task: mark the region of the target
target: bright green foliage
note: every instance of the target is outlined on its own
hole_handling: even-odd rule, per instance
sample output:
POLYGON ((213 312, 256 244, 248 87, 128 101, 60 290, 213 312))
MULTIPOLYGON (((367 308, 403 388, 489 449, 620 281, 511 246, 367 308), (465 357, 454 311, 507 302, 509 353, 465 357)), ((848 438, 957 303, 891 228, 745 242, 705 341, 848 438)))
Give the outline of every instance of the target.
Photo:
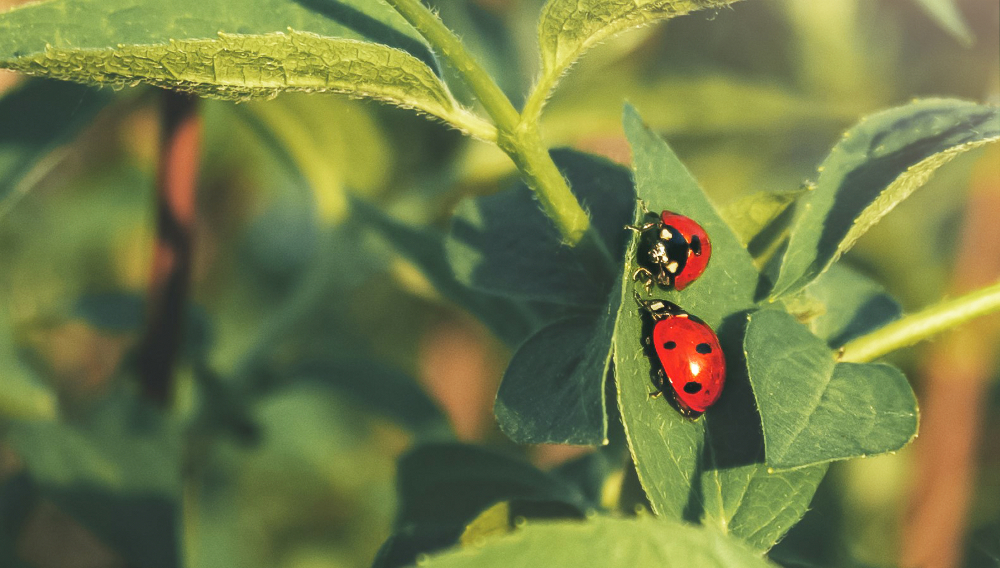
POLYGON ((324 37, 372 41, 406 51, 430 64, 434 61, 425 43, 409 25, 381 0, 252 0, 235 5, 225 0, 182 0, 166 3, 149 0, 46 0, 19 7, 0 15, 0 60, 9 61, 41 54, 50 49, 59 52, 86 50, 117 49, 123 46, 164 45, 176 40, 215 39, 219 33, 247 35, 262 35, 293 30, 312 33, 324 37))
POLYGON ((1000 138, 1000 108, 946 99, 927 99, 871 115, 848 131, 819 168, 820 174, 815 187, 798 201, 792 232, 773 294, 778 296, 798 291, 823 272, 845 252, 873 225, 894 207, 927 181, 934 171, 957 155, 1000 138))
POLYGON ((624 30, 686 14, 692 11, 707 8, 721 8, 737 0, 648 0, 644 1, 626 0, 550 0, 543 9, 539 25, 539 37, 543 66, 543 74, 548 77, 561 75, 587 49, 624 30))
POLYGON ((70 50, 50 48, 39 54, 9 60, 3 64, 9 68, 30 74, 99 85, 122 85, 138 81, 215 98, 239 100, 261 97, 272 97, 283 91, 336 92, 382 100, 404 107, 410 107, 443 119, 456 112, 457 106, 444 86, 427 65, 405 52, 376 44, 354 40, 325 38, 309 33, 292 31, 265 35, 246 35, 220 34, 216 39, 172 41, 166 44, 127 46, 108 49, 70 50))
POLYGON ((665 568, 766 568, 775 566, 750 549, 714 531, 685 524, 641 516, 633 519, 594 517, 582 522, 529 522, 509 534, 429 558, 420 565, 432 568, 485 568, 517 566, 543 566, 553 568, 577 568, 591 566, 614 568, 631 568, 639 566, 655 566, 665 568))
POLYGON ((900 449, 916 435, 917 421, 916 399, 904 375, 897 368, 883 364, 836 363, 832 350, 788 313, 766 309, 750 316, 744 345, 750 377, 763 428, 766 463, 774 469, 796 468, 829 461, 884 453, 900 449))
POLYGON ((753 307, 753 296, 758 280, 751 258, 671 150, 661 139, 645 128, 634 109, 626 107, 625 129, 632 146, 638 196, 653 210, 668 209, 690 216, 704 227, 713 240, 713 258, 701 278, 679 294, 657 292, 656 296, 671 300, 714 327, 727 358, 727 380, 723 397, 696 422, 683 417, 663 398, 651 398, 651 364, 643 352, 641 315, 632 298, 636 238, 628 251, 622 304, 615 333, 615 368, 619 392, 619 406, 638 475, 655 513, 664 518, 700 522, 741 538, 756 549, 767 550, 803 515, 826 467, 820 466, 782 473, 769 473, 763 462, 763 440, 741 350, 745 313, 753 307))

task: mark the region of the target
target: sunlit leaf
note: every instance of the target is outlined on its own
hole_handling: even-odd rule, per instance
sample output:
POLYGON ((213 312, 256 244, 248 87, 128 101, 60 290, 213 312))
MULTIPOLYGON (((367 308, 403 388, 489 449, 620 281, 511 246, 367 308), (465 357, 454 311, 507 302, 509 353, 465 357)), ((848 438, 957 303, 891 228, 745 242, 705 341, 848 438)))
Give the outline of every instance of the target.
POLYGON ((631 568, 639 566, 655 566, 665 568, 766 568, 775 566, 741 543, 718 532, 685 524, 646 517, 619 519, 608 517, 595 517, 582 522, 529 522, 512 533, 490 539, 477 546, 467 546, 427 558, 422 564, 431 568, 485 568, 517 566, 543 566, 551 568, 578 568, 582 566, 600 566, 610 568, 631 568))
POLYGON ((736 0, 549 0, 542 10, 539 26, 539 41, 542 55, 543 73, 547 76, 559 76, 584 52, 591 47, 624 30, 683 15, 692 11, 709 8, 720 8, 732 3, 736 0))
POLYGON ((798 291, 823 272, 845 252, 875 223, 929 179, 933 172, 957 155, 1000 138, 1000 108, 973 103, 944 99, 927 99, 871 115, 848 131, 819 168, 820 174, 814 189, 798 201, 787 250, 772 295, 777 296, 798 291))
POLYGON ((973 34, 954 0, 915 0, 918 5, 944 29, 965 46, 971 45, 974 39, 973 34))

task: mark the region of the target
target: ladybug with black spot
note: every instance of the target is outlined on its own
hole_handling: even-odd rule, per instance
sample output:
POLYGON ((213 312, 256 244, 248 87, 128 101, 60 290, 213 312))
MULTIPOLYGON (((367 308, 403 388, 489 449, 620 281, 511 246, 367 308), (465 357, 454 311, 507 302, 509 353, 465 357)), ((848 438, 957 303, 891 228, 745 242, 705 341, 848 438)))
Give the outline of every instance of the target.
POLYGON ((682 415, 695 420, 719 399, 725 382, 726 369, 724 356, 716 334, 705 322, 683 310, 675 304, 662 300, 643 300, 636 292, 635 299, 641 310, 645 312, 643 331, 643 342, 647 355, 653 363, 654 373, 653 383, 657 390, 650 394, 656 398, 668 390, 682 415))
POLYGON ((665 210, 658 214, 648 211, 644 203, 640 202, 644 213, 642 225, 627 225, 626 228, 640 233, 637 260, 639 267, 633 274, 633 281, 642 281, 648 295, 654 283, 662 287, 682 290, 704 272, 711 256, 711 242, 702 226, 689 217, 665 210))

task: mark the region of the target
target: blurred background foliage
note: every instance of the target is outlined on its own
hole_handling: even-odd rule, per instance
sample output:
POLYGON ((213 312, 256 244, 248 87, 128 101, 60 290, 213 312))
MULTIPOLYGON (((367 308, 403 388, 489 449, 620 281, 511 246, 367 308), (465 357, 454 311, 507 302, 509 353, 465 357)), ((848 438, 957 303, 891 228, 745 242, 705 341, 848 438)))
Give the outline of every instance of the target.
MULTIPOLYGON (((500 151, 404 111, 333 96, 283 95, 272 101, 240 104, 203 100, 205 137, 196 231, 192 301, 175 411, 168 421, 134 405, 131 356, 140 337, 153 240, 153 186, 157 141, 157 98, 151 89, 94 92, 70 85, 31 83, 3 74, 6 98, 31 87, 75 117, 101 109, 71 144, 52 148, 0 207, 0 329, 6 390, 0 394, 0 508, 0 565, 41 567, 136 566, 133 554, 158 555, 148 566, 186 565, 299 568, 369 565, 394 527, 397 459, 418 442, 456 438, 526 457, 546 470, 582 453, 581 448, 513 446, 495 427, 491 404, 518 331, 495 334, 453 303, 453 295, 394 247, 393 238, 427 238, 428 254, 459 200, 509 187, 514 167, 500 151), (176 551, 90 529, 80 510, 128 524, 158 522, 183 545, 176 551), (395 234, 377 227, 402 222, 395 234), (107 494, 115 486, 130 499, 107 494), (155 501, 168 494, 177 505, 155 501)), ((587 55, 564 80, 543 117, 546 141, 627 161, 629 152, 619 125, 623 100, 631 101, 676 150, 720 207, 758 190, 794 190, 804 184, 843 131, 863 115, 919 97, 937 95, 1000 102, 1000 7, 995 0, 957 0, 958 18, 935 0, 754 0, 627 33, 587 55)), ((867 235, 848 256, 848 262, 879 280, 909 310, 951 294, 970 192, 1000 199, 1000 152, 989 148, 963 155, 867 235)), ((834 464, 804 522, 779 547, 776 556, 824 559, 823 565, 899 566, 911 486, 922 472, 908 449, 896 455, 834 464)), ((431 0, 517 104, 536 74, 535 27, 542 0, 431 0)), ((991 359, 973 473, 965 482, 973 496, 966 532, 969 566, 995 566, 1000 538, 1000 382, 991 359)), ((924 345, 895 355, 926 405, 921 383, 930 348, 924 345)), ((973 357, 997 358, 996 341, 973 357)))

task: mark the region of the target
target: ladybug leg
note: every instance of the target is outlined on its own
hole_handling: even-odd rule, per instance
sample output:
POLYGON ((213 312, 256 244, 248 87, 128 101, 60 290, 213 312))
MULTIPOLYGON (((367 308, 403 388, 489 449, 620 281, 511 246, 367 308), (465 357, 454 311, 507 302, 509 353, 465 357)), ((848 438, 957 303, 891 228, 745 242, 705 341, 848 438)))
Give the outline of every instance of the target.
POLYGON ((644 200, 640 199, 638 201, 639 205, 643 212, 644 216, 649 214, 650 212, 644 200))
POLYGON ((655 278, 652 272, 646 268, 640 267, 632 274, 632 279, 635 283, 641 281, 646 291, 647 295, 651 293, 652 285, 655 278))
POLYGON ((649 229, 657 225, 655 223, 648 222, 641 225, 625 225, 624 228, 630 230, 640 233, 649 229))
POLYGON ((649 393, 649 397, 651 399, 660 397, 663 393, 663 388, 667 381, 666 375, 662 369, 658 369, 656 373, 656 380, 654 385, 657 389, 649 393))

